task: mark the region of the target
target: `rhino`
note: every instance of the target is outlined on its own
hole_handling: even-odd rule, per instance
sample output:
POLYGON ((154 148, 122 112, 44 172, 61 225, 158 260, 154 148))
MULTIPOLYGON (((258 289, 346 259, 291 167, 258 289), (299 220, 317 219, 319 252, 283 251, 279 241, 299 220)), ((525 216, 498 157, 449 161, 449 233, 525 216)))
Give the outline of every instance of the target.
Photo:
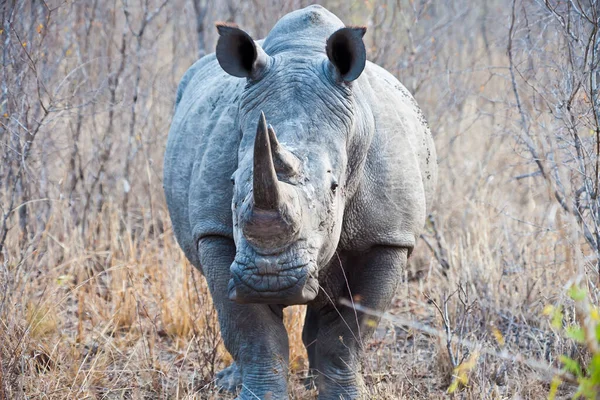
POLYGON ((235 361, 215 377, 218 387, 238 393, 238 399, 287 399, 289 341, 282 319, 285 306, 305 303, 306 313, 302 336, 309 358, 309 376, 317 387, 319 399, 355 399, 366 393, 359 369, 366 341, 372 336, 379 318, 339 304, 343 298, 369 309, 384 311, 390 304, 426 218, 437 179, 436 154, 430 130, 413 97, 393 75, 365 58, 364 27, 345 26, 339 18, 319 5, 291 12, 278 21, 264 40, 257 41, 233 24, 217 24, 219 36, 215 53, 204 56, 186 71, 178 87, 175 109, 164 158, 164 190, 174 233, 187 258, 205 277, 217 312, 223 343, 235 361))

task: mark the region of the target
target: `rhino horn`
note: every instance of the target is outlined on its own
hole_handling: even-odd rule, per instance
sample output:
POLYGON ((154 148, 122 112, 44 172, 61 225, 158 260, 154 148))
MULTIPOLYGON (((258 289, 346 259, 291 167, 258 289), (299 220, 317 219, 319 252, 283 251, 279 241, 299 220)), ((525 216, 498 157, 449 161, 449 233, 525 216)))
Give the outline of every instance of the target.
POLYGON ((290 177, 298 174, 300 162, 298 158, 279 143, 278 139, 272 126, 268 124, 268 130, 274 165, 276 172, 288 177, 290 177))
POLYGON ((254 145, 253 174, 253 186, 254 206, 263 210, 277 210, 280 201, 279 184, 273 161, 271 145, 265 116, 262 111, 258 123, 257 131, 254 145))

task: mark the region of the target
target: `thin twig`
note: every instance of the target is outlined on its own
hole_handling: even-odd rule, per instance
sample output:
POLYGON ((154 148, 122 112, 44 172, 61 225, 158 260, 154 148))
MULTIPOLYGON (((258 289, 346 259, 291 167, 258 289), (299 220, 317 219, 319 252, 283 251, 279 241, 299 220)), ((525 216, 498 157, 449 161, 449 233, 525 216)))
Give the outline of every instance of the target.
MULTIPOLYGON (((567 372, 560 370, 545 362, 538 359, 524 357, 523 355, 512 353, 505 349, 499 352, 492 348, 480 343, 465 339, 452 337, 451 343, 463 346, 479 353, 492 356, 504 360, 514 362, 525 365, 540 372, 547 374, 546 380, 550 382, 554 376, 558 376, 565 382, 573 384, 578 384, 576 377, 567 372)), ((395 316, 365 307, 359 304, 355 304, 356 308, 361 312, 386 320, 397 326, 404 326, 427 334, 442 339, 446 339, 446 333, 430 326, 417 321, 395 316)), ((346 299, 340 299, 340 305, 351 307, 351 303, 346 299)))

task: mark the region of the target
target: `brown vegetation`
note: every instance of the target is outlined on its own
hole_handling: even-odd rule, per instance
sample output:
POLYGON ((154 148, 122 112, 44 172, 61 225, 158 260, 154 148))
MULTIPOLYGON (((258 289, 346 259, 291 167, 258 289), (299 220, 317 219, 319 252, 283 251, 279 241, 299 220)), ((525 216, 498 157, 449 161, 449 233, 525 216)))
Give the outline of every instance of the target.
MULTIPOLYGON (((188 264, 174 240, 162 192, 162 160, 178 79, 199 56, 212 52, 216 38, 215 21, 234 22, 256 37, 263 37, 283 14, 306 5, 309 1, 104 0, 8 0, 0 4, 0 63, 0 400, 24 398, 220 398, 213 385, 214 373, 232 361, 221 344, 216 319, 203 277, 188 264)), ((367 25, 368 58, 386 67, 412 91, 429 121, 438 148, 440 176, 436 204, 392 308, 370 345, 364 371, 373 398, 546 398, 562 353, 585 364, 589 356, 585 348, 561 336, 542 312, 547 305, 563 305, 566 325, 576 317, 566 290, 573 282, 587 289, 592 305, 598 305, 600 238, 599 156, 600 4, 594 0, 434 1, 430 0, 330 1, 321 3, 349 24, 367 25)), ((299 384, 307 366, 300 336, 302 309, 294 306, 286 314, 292 349, 292 399, 315 398, 299 384)), ((575 392, 575 386, 561 385, 564 396, 575 392)))

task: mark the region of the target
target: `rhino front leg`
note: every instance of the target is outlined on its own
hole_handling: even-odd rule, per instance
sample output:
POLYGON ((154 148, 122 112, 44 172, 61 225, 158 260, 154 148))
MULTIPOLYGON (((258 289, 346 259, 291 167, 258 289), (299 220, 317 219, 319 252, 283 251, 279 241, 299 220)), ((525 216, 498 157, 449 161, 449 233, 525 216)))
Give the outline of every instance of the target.
MULTIPOLYGON (((379 318, 359 312, 338 304, 334 305, 330 303, 320 309, 314 353, 314 369, 317 375, 317 385, 319 392, 319 400, 358 399, 366 394, 360 370, 360 360, 366 343, 372 336, 379 322, 379 318)), ((407 248, 379 246, 360 256, 348 255, 342 258, 348 283, 346 283, 343 275, 335 274, 339 281, 335 285, 342 285, 339 292, 330 294, 352 299, 365 307, 384 312, 389 306, 394 295, 407 259, 407 248)), ((338 263, 331 267, 341 269, 338 263)), ((312 329, 316 329, 313 321, 312 329)), ((305 337, 313 336, 307 333, 305 337)))
POLYGON ((230 278, 230 266, 235 256, 235 245, 231 239, 222 237, 208 237, 200 240, 198 247, 202 269, 207 280, 217 313, 225 346, 235 360, 235 364, 216 378, 225 378, 224 389, 231 389, 239 385, 241 389, 238 400, 257 399, 287 399, 288 338, 282 319, 282 307, 257 304, 238 304, 228 299, 227 285, 230 278))
POLYGON ((220 371, 216 375, 216 383, 219 389, 230 392, 234 392, 242 386, 242 377, 240 369, 234 361, 230 366, 220 371))
POLYGON ((307 352, 309 363, 309 369, 307 377, 305 379, 304 383, 307 390, 311 390, 316 383, 317 372, 315 372, 317 356, 317 339, 319 323, 319 313, 313 308, 307 307, 304 324, 302 335, 302 339, 307 352))

